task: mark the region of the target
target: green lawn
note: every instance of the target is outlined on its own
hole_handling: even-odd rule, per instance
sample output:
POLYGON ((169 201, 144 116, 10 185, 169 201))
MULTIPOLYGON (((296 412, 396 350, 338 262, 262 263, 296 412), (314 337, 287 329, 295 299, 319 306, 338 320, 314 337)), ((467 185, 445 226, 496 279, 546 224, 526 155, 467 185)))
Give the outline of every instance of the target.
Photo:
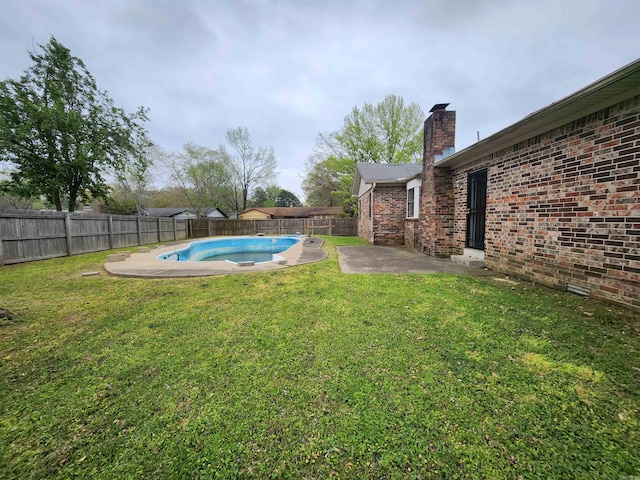
POLYGON ((640 328, 637 314, 522 282, 514 286, 490 279, 445 275, 343 275, 339 270, 334 245, 360 243, 354 238, 327 238, 328 261, 271 272, 192 279, 137 280, 107 276, 81 277, 81 272, 101 269, 107 252, 0 268, 0 305, 18 314, 17 320, 0 322, 0 478, 331 478, 608 478, 640 474, 640 328))

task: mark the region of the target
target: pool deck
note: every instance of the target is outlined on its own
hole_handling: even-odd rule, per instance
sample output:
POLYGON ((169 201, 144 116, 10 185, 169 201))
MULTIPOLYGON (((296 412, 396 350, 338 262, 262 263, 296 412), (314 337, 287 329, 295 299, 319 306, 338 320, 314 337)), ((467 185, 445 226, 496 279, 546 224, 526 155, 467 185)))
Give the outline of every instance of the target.
MULTIPOLYGON (((157 259, 159 255, 183 248, 193 241, 175 244, 156 248, 150 247, 150 252, 131 253, 131 256, 123 261, 109 261, 105 263, 104 267, 107 272, 115 276, 157 278, 192 277, 267 271, 280 269, 324 260, 327 256, 327 252, 321 248, 323 240, 312 237, 307 237, 286 251, 278 254, 285 259, 286 264, 279 264, 274 262, 260 263, 248 266, 244 266, 224 261, 206 262, 182 262, 157 259)), ((212 236, 211 240, 222 238, 212 236)), ((206 238, 196 240, 198 241, 207 240, 206 238)))

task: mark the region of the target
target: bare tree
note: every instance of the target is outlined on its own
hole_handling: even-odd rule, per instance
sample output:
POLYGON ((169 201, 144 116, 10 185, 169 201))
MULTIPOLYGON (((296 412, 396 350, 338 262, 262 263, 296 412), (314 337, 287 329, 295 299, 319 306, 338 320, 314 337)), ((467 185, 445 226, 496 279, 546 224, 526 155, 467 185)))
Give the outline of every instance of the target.
POLYGON ((115 172, 116 183, 110 196, 117 200, 118 203, 125 205, 134 205, 136 213, 143 216, 144 210, 150 201, 149 195, 150 185, 152 181, 152 174, 151 169, 153 165, 159 163, 166 157, 166 153, 158 146, 153 145, 140 149, 145 160, 141 161, 131 161, 126 164, 124 169, 119 170, 115 172))
POLYGON ((188 200, 196 215, 203 216, 206 208, 210 206, 219 206, 222 202, 230 183, 231 170, 226 153, 222 150, 217 150, 187 142, 184 146, 184 153, 174 154, 172 165, 172 178, 188 200))
POLYGON ((277 175, 276 169, 277 165, 273 147, 259 147, 256 151, 251 142, 250 136, 246 127, 238 127, 227 131, 226 138, 233 152, 231 166, 233 183, 241 201, 240 205, 242 210, 246 209, 248 197, 254 188, 260 185, 266 185, 271 183, 277 175))

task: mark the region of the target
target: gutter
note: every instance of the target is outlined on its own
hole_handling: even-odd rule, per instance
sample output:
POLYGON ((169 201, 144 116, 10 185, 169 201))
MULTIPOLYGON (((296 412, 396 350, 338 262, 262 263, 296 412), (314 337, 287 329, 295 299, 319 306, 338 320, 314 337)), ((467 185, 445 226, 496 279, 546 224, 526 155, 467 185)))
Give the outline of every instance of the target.
POLYGON ((374 182, 371 189, 370 190, 370 205, 371 227, 371 244, 374 244, 375 240, 374 221, 374 190, 377 184, 374 182))

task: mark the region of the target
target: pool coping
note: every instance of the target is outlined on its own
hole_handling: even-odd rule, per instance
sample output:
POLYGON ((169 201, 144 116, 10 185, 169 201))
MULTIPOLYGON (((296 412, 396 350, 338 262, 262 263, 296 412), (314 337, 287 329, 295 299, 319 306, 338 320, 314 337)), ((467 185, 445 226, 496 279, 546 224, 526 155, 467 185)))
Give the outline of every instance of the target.
MULTIPOLYGON (((163 260, 156 258, 160 255, 179 249, 187 247, 190 243, 209 240, 260 237, 253 236, 221 236, 201 238, 155 247, 150 247, 148 252, 142 251, 131 253, 129 257, 119 261, 107 261, 104 265, 105 270, 112 275, 125 277, 166 278, 196 277, 205 276, 270 271, 320 261, 327 258, 327 252, 321 248, 323 243, 321 239, 314 237, 306 237, 284 252, 277 254, 285 260, 284 264, 269 262, 243 266, 223 261, 209 262, 182 262, 163 260)), ((144 250, 145 246, 139 249, 144 250)))

